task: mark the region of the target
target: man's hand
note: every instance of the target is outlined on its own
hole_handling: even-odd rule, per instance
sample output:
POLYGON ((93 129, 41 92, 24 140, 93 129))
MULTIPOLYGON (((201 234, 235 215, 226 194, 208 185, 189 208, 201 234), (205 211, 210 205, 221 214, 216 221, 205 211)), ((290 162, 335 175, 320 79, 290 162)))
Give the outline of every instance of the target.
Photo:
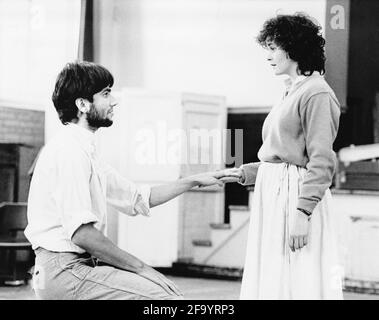
POLYGON ((302 212, 298 210, 297 209, 294 224, 290 231, 290 235, 289 244, 290 247, 293 252, 302 248, 307 245, 308 241, 309 230, 310 220, 308 216, 302 212))
POLYGON ((172 199, 197 186, 202 187, 215 185, 224 186, 223 178, 227 178, 229 181, 227 182, 235 182, 239 181, 239 176, 238 169, 227 169, 211 172, 202 173, 186 177, 170 183, 163 185, 153 186, 151 189, 149 204, 151 208, 166 202, 172 199))
POLYGON ((201 187, 211 186, 216 184, 220 186, 224 186, 224 182, 238 182, 240 177, 239 169, 232 168, 234 169, 226 169, 213 172, 208 172, 195 175, 190 177, 192 179, 201 187))
POLYGON ((179 296, 183 296, 183 295, 173 282, 168 279, 162 274, 151 267, 145 264, 141 271, 138 272, 139 275, 153 282, 162 287, 165 291, 171 295, 173 294, 179 296))

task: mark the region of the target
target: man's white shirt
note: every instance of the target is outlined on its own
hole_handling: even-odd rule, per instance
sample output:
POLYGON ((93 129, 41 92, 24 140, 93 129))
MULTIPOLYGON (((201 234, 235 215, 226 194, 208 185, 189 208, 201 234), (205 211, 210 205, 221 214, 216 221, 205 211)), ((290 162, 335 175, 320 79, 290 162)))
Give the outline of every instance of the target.
POLYGON ((107 205, 111 206, 118 211, 130 215, 142 214, 149 217, 150 211, 149 205, 150 187, 138 187, 132 182, 122 177, 112 168, 101 161, 96 154, 94 133, 75 124, 68 124, 53 138, 43 148, 36 164, 30 188, 28 202, 28 223, 25 234, 34 249, 41 247, 51 251, 60 252, 73 252, 84 253, 83 249, 75 245, 71 240, 74 233, 82 224, 93 223, 96 228, 105 234, 107 222, 107 205))

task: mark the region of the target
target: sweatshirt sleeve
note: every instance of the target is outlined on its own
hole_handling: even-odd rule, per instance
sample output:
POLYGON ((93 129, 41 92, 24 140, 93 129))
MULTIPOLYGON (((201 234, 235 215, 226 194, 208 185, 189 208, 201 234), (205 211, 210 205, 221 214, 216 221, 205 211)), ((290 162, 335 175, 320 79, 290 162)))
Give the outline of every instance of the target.
POLYGON ((323 92, 311 96, 307 102, 300 110, 300 117, 305 139, 306 150, 306 154, 309 160, 306 166, 306 173, 303 182, 300 187, 297 207, 306 211, 312 213, 315 207, 324 195, 326 190, 330 187, 335 170, 336 164, 336 156, 333 150, 333 143, 337 134, 339 123, 340 110, 338 102, 329 92, 323 92))
POLYGON ((254 185, 257 175, 258 169, 261 163, 262 162, 251 162, 253 163, 249 163, 241 165, 240 167, 241 171, 242 169, 243 177, 239 183, 242 185, 246 186, 249 185, 254 185))

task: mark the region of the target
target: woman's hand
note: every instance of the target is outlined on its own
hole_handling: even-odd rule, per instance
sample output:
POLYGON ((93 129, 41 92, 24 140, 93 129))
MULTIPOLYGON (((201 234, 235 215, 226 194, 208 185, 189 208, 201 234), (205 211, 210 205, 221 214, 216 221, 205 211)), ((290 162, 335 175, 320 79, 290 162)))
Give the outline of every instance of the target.
POLYGON ((227 169, 223 170, 225 175, 225 176, 220 179, 222 181, 225 183, 236 182, 243 182, 245 178, 242 169, 238 168, 230 168, 232 169, 227 169), (227 176, 230 174, 237 175, 238 177, 237 181, 234 176, 232 177, 227 176))
POLYGON ((298 210, 296 212, 295 220, 293 226, 290 231, 290 235, 289 244, 290 247, 293 252, 302 248, 307 245, 308 241, 309 229, 310 223, 310 219, 307 215, 302 212, 298 210))

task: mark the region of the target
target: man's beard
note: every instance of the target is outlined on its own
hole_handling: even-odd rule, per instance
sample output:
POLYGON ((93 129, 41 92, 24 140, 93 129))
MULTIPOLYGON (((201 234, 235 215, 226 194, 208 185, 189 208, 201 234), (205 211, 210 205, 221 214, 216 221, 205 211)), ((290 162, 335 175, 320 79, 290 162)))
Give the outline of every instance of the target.
POLYGON ((86 118, 89 126, 94 128, 107 127, 111 126, 113 124, 113 120, 110 119, 106 117, 105 118, 101 116, 95 108, 93 104, 91 104, 91 106, 86 118))

